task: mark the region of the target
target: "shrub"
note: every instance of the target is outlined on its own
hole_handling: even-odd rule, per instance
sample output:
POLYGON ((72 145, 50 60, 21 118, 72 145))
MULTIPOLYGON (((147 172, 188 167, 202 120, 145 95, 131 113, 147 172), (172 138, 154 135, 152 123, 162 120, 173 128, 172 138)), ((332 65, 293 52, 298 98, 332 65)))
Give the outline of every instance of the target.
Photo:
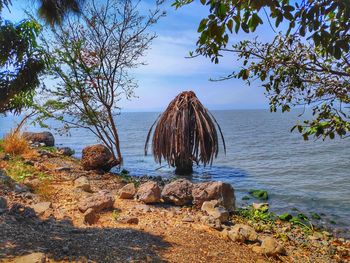
POLYGON ((12 131, 6 135, 2 143, 2 147, 5 153, 7 153, 13 155, 19 155, 27 153, 30 150, 29 145, 20 132, 16 131, 12 131))

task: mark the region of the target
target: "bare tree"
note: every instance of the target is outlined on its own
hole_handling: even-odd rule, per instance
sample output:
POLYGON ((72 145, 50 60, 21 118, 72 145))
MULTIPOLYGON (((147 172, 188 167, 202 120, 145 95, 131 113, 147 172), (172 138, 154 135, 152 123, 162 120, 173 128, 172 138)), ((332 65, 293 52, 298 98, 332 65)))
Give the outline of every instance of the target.
POLYGON ((130 74, 130 70, 144 64, 140 59, 150 47, 151 42, 157 36, 147 31, 164 14, 160 10, 161 2, 157 1, 154 10, 149 10, 145 16, 138 11, 141 1, 134 3, 130 0, 111 0, 103 2, 96 0, 86 1, 79 17, 69 17, 61 24, 52 29, 53 37, 49 36, 45 41, 47 59, 52 74, 57 80, 57 85, 50 89, 45 89, 53 98, 46 102, 41 111, 40 121, 47 118, 53 118, 64 123, 64 129, 79 128, 86 128, 99 138, 112 153, 115 161, 110 166, 119 165, 122 161, 117 125, 115 115, 121 111, 119 103, 122 98, 130 99, 137 84, 135 80, 130 74))

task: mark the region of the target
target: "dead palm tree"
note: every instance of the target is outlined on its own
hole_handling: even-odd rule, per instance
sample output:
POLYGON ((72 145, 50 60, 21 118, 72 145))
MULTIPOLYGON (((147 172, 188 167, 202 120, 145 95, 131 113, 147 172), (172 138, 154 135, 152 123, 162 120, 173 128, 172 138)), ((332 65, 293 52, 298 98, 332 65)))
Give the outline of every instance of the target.
POLYGON ((226 149, 224 138, 220 127, 214 117, 202 104, 198 99, 193 91, 187 91, 179 94, 169 105, 163 114, 160 115, 151 127, 148 133, 145 145, 145 152, 146 156, 149 142, 153 128, 156 125, 153 136, 152 143, 153 154, 156 162, 161 163, 162 159, 166 160, 171 167, 176 167, 175 174, 191 174, 193 163, 197 164, 201 163, 205 165, 212 164, 214 157, 216 158, 219 150, 218 137, 216 126, 218 127, 222 139, 225 153, 226 149))

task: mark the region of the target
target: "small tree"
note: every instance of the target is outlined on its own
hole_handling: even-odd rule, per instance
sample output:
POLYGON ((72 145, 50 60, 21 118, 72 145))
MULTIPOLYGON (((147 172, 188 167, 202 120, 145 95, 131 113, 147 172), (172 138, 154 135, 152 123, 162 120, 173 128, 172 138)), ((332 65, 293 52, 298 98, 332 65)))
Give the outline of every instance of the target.
POLYGON ((202 162, 205 165, 212 164, 214 157, 216 158, 219 150, 218 141, 218 137, 215 125, 216 124, 220 132, 225 152, 226 150, 224 138, 220 127, 211 113, 205 108, 192 91, 180 93, 169 105, 165 111, 156 121, 150 129, 146 140, 145 149, 146 156, 149 141, 154 125, 156 125, 152 141, 152 147, 154 158, 160 164, 163 158, 167 161, 169 165, 176 168, 175 173, 181 175, 191 174, 193 170, 192 167, 194 161, 197 165, 202 162))
POLYGON ((160 2, 158 2, 154 11, 150 11, 148 16, 142 16, 137 10, 137 6, 130 0, 121 1, 113 0, 108 1, 104 4, 96 0, 86 1, 79 17, 67 18, 63 24, 53 28, 53 41, 46 41, 47 60, 50 65, 52 75, 59 81, 54 88, 45 90, 54 98, 45 103, 40 120, 47 118, 53 118, 63 122, 65 130, 72 128, 86 128, 99 138, 112 153, 115 161, 113 165, 120 164, 122 160, 117 126, 115 116, 120 110, 118 103, 124 95, 128 99, 132 97, 137 84, 129 72, 132 69, 144 64, 140 59, 149 48, 152 41, 156 36, 152 33, 146 32, 162 15, 159 8, 160 2))

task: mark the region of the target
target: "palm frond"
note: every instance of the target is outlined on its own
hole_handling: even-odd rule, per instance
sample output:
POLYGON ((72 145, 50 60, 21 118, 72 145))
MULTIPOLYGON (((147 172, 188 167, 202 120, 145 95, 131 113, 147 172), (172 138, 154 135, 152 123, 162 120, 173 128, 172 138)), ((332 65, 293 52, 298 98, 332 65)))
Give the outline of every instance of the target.
POLYGON ((169 105, 165 111, 155 122, 151 127, 147 136, 145 147, 146 156, 149 142, 154 125, 156 124, 153 135, 152 142, 152 150, 156 162, 161 163, 164 158, 171 167, 176 167, 188 164, 190 162, 201 163, 205 165, 212 164, 213 159, 217 157, 219 149, 218 136, 216 128, 217 125, 223 142, 224 151, 226 152, 226 147, 223 135, 220 127, 213 116, 202 104, 198 99, 193 91, 187 91, 179 94, 169 105))

